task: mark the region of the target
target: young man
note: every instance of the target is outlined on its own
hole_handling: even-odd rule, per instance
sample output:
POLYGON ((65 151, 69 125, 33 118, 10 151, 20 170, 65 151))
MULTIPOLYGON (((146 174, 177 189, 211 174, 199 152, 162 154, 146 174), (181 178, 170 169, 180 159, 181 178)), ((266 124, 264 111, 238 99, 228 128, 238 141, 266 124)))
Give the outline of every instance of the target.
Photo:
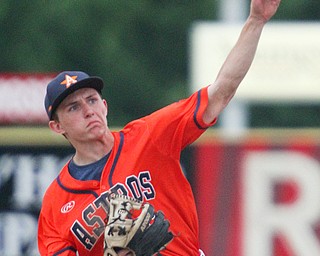
POLYGON ((45 106, 50 119, 49 124, 50 129, 65 136, 75 149, 75 154, 62 170, 57 178, 49 187, 44 198, 39 221, 39 248, 41 255, 84 255, 103 255, 103 232, 100 231, 107 216, 103 203, 107 190, 126 195, 151 203, 158 210, 162 210, 171 224, 170 228, 176 236, 161 254, 190 256, 203 255, 199 247, 198 236, 198 222, 195 204, 191 189, 181 170, 180 163, 180 153, 185 147, 193 142, 209 127, 214 124, 218 116, 232 98, 250 66, 253 60, 261 33, 266 22, 275 14, 281 0, 252 0, 250 13, 237 42, 224 63, 214 83, 193 94, 188 98, 172 104, 145 117, 127 124, 120 132, 111 132, 108 127, 107 119, 108 109, 107 102, 100 96, 103 85, 101 78, 91 77, 84 73, 72 71, 61 73, 48 85, 45 106))

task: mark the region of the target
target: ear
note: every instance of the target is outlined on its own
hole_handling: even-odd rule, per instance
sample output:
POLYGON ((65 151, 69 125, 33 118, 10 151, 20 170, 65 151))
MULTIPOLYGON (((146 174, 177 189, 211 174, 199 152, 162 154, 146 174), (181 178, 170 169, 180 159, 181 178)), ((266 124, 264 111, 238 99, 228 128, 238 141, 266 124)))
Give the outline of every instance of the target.
POLYGON ((102 100, 104 105, 105 105, 106 109, 106 117, 108 113, 108 105, 106 100, 104 99, 102 100))
POLYGON ((54 120, 50 120, 48 126, 49 124, 49 128, 53 131, 59 134, 64 134, 65 132, 66 131, 62 128, 60 123, 54 120))

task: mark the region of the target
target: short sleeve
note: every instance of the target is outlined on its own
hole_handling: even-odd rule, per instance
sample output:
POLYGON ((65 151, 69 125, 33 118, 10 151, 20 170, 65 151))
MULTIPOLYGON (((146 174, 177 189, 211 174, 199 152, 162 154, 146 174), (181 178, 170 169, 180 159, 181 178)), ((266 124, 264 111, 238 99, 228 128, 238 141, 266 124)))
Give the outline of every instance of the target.
POLYGON ((147 123, 147 125, 150 135, 153 142, 162 153, 171 155, 177 158, 180 157, 180 152, 188 145, 192 143, 209 127, 215 123, 215 121, 211 124, 208 125, 203 122, 203 115, 208 103, 208 99, 207 86, 187 98, 174 103, 163 108, 142 119, 147 123))

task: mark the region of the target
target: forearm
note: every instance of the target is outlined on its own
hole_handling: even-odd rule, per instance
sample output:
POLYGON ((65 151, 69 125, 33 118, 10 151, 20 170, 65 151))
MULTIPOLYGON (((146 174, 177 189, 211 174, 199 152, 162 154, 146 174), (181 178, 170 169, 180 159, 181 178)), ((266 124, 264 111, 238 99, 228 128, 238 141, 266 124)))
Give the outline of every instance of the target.
POLYGON ((239 85, 247 73, 253 61, 261 34, 264 24, 263 22, 254 19, 249 17, 242 30, 238 40, 233 48, 227 57, 224 63, 221 68, 215 81, 209 88, 209 94, 214 92, 218 90, 220 92, 221 96, 229 100, 234 94, 239 85))
POLYGON ((250 16, 247 20, 235 45, 229 53, 218 74, 214 83, 208 87, 208 96, 209 100, 208 105, 203 117, 204 122, 209 123, 216 118, 229 102, 234 95, 241 82, 247 73, 253 61, 261 34, 265 23, 250 16))

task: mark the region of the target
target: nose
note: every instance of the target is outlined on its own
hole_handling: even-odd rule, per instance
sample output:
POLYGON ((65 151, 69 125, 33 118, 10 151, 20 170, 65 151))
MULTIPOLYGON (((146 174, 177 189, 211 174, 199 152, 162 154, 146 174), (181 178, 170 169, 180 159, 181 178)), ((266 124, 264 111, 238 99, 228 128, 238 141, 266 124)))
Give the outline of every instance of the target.
POLYGON ((94 112, 92 108, 89 104, 85 103, 84 105, 83 103, 83 107, 82 110, 83 108, 83 113, 85 117, 86 118, 90 117, 94 115, 94 112))

